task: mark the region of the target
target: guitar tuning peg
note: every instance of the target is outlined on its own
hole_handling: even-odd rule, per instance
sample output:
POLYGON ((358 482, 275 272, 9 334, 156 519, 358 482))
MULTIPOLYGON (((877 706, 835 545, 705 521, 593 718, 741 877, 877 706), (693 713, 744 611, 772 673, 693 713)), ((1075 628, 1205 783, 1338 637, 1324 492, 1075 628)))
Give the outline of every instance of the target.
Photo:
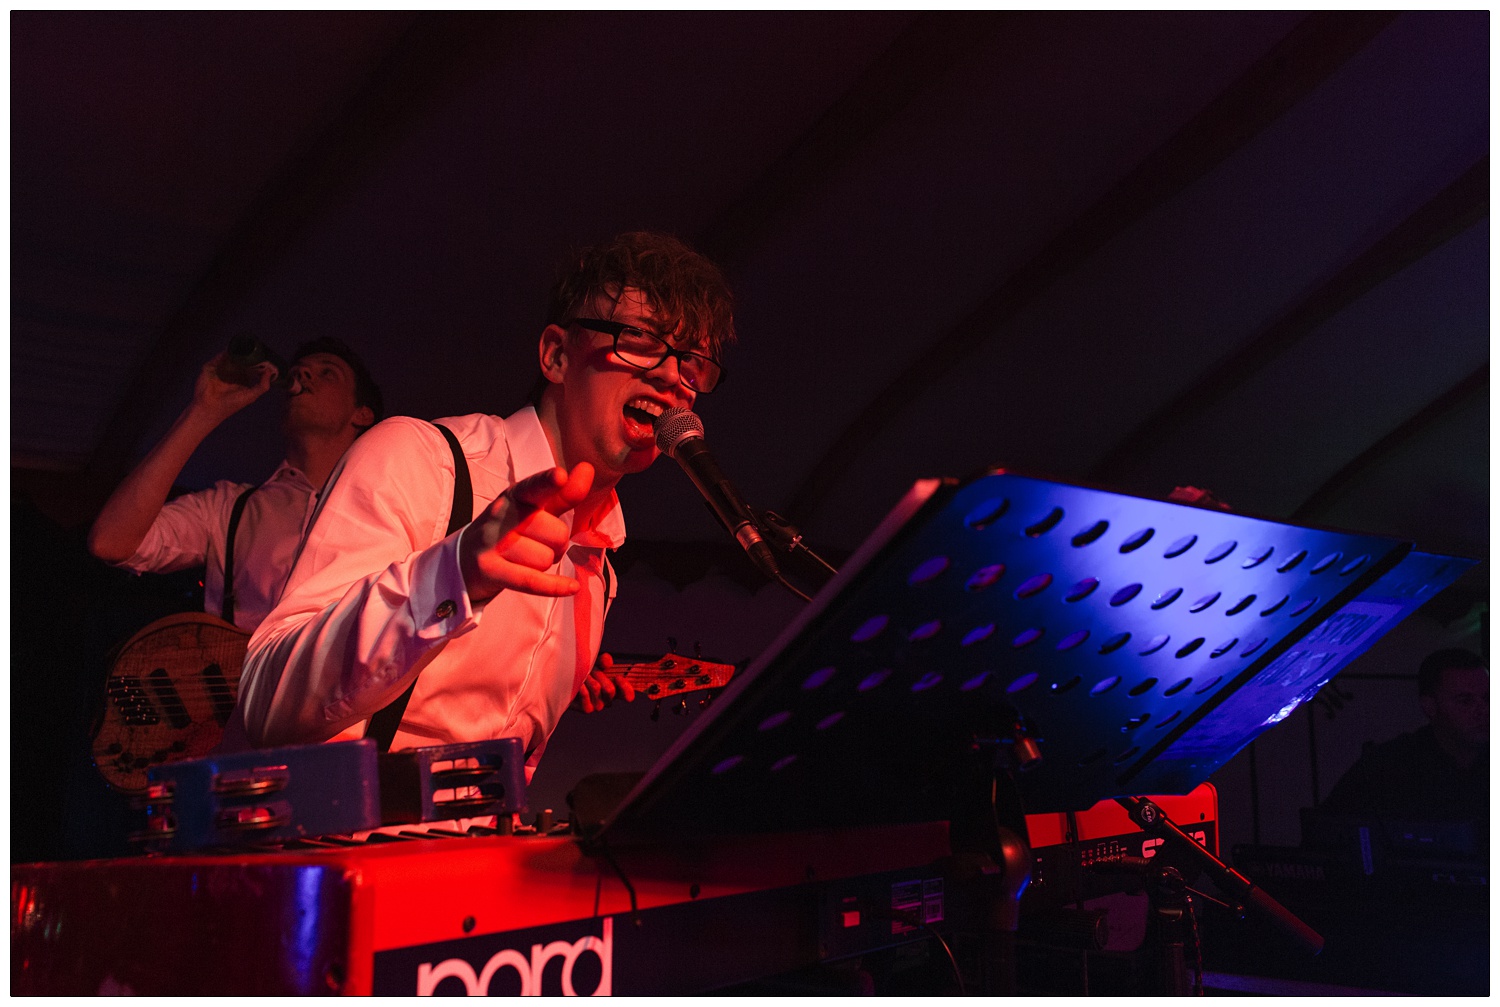
POLYGON ((687 706, 685 698, 679 698, 678 702, 673 708, 673 713, 676 715, 681 715, 687 713, 687 706))
POLYGON ((701 660, 702 658, 702 652, 701 641, 695 641, 694 646, 694 650, 695 658, 701 660))
POLYGON ((650 717, 651 721, 655 722, 659 721, 660 716, 661 702, 659 699, 654 705, 650 717))

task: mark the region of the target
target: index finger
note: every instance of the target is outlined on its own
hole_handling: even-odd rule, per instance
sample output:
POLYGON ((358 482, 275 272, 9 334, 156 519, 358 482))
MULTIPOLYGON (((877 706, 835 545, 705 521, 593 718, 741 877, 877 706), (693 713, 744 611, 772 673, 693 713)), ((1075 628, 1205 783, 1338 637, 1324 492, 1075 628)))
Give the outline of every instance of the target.
POLYGON ((589 463, 579 462, 570 473, 558 467, 531 476, 515 484, 509 492, 512 498, 521 504, 542 509, 559 516, 572 509, 584 500, 592 487, 593 469, 589 463))
POLYGON ((257 382, 254 388, 261 392, 268 391, 279 376, 279 369, 273 364, 267 361, 259 364, 254 369, 257 375, 257 382))
POLYGON ((614 675, 612 678, 618 689, 619 693, 626 702, 633 702, 636 695, 636 690, 630 681, 622 675, 614 675))

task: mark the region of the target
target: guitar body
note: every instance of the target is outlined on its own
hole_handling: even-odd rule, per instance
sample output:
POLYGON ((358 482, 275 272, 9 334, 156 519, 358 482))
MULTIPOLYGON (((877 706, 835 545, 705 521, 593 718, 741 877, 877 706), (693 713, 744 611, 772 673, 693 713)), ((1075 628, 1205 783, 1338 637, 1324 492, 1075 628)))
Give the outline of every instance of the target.
POLYGON ((112 787, 131 795, 146 793, 148 768, 157 764, 206 757, 217 745, 234 706, 250 634, 216 617, 201 613, 187 613, 166 617, 145 627, 121 647, 106 681, 106 701, 103 716, 92 743, 93 763, 112 787))

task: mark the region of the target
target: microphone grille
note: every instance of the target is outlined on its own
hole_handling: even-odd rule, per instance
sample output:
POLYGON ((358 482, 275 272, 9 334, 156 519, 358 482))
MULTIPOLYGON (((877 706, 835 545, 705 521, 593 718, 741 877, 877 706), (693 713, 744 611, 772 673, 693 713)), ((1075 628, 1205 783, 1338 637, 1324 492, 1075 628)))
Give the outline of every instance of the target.
POLYGON ((692 410, 685 406, 678 406, 667 410, 655 420, 654 427, 657 446, 663 453, 674 457, 677 446, 684 440, 694 437, 702 438, 704 431, 702 421, 692 410))

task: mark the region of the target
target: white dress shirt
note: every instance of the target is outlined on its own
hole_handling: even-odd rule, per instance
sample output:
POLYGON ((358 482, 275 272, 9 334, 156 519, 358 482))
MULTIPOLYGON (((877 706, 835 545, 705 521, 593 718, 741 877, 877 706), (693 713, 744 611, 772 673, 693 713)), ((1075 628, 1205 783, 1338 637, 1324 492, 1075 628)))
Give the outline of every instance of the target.
MULTIPOLYGON (((447 534, 455 476, 451 450, 432 423, 398 416, 379 424, 356 441, 325 489, 282 599, 250 641, 238 706, 226 732, 225 747, 266 747, 362 736, 363 722, 401 694, 416 676, 416 687, 391 748, 395 749, 512 737, 523 739, 532 769, 557 721, 582 684, 599 651, 607 602, 606 550, 624 543, 624 521, 617 499, 594 528, 574 532, 570 546, 552 572, 576 578, 582 587, 574 597, 542 597, 508 589, 477 605, 468 599, 458 561, 458 532, 447 534)), ((513 483, 558 464, 534 410, 529 407, 505 419, 481 414, 438 420, 459 438, 470 470, 476 516, 513 483)))
MULTIPOLYGON (((252 632, 273 608, 291 569, 300 537, 316 491, 302 472, 284 461, 272 476, 249 497, 236 532, 235 557, 235 625, 252 632)), ((234 502, 250 485, 221 480, 209 489, 181 496, 165 504, 134 554, 120 565, 135 572, 167 573, 205 564, 205 611, 218 616, 223 608, 225 539, 234 502)))

